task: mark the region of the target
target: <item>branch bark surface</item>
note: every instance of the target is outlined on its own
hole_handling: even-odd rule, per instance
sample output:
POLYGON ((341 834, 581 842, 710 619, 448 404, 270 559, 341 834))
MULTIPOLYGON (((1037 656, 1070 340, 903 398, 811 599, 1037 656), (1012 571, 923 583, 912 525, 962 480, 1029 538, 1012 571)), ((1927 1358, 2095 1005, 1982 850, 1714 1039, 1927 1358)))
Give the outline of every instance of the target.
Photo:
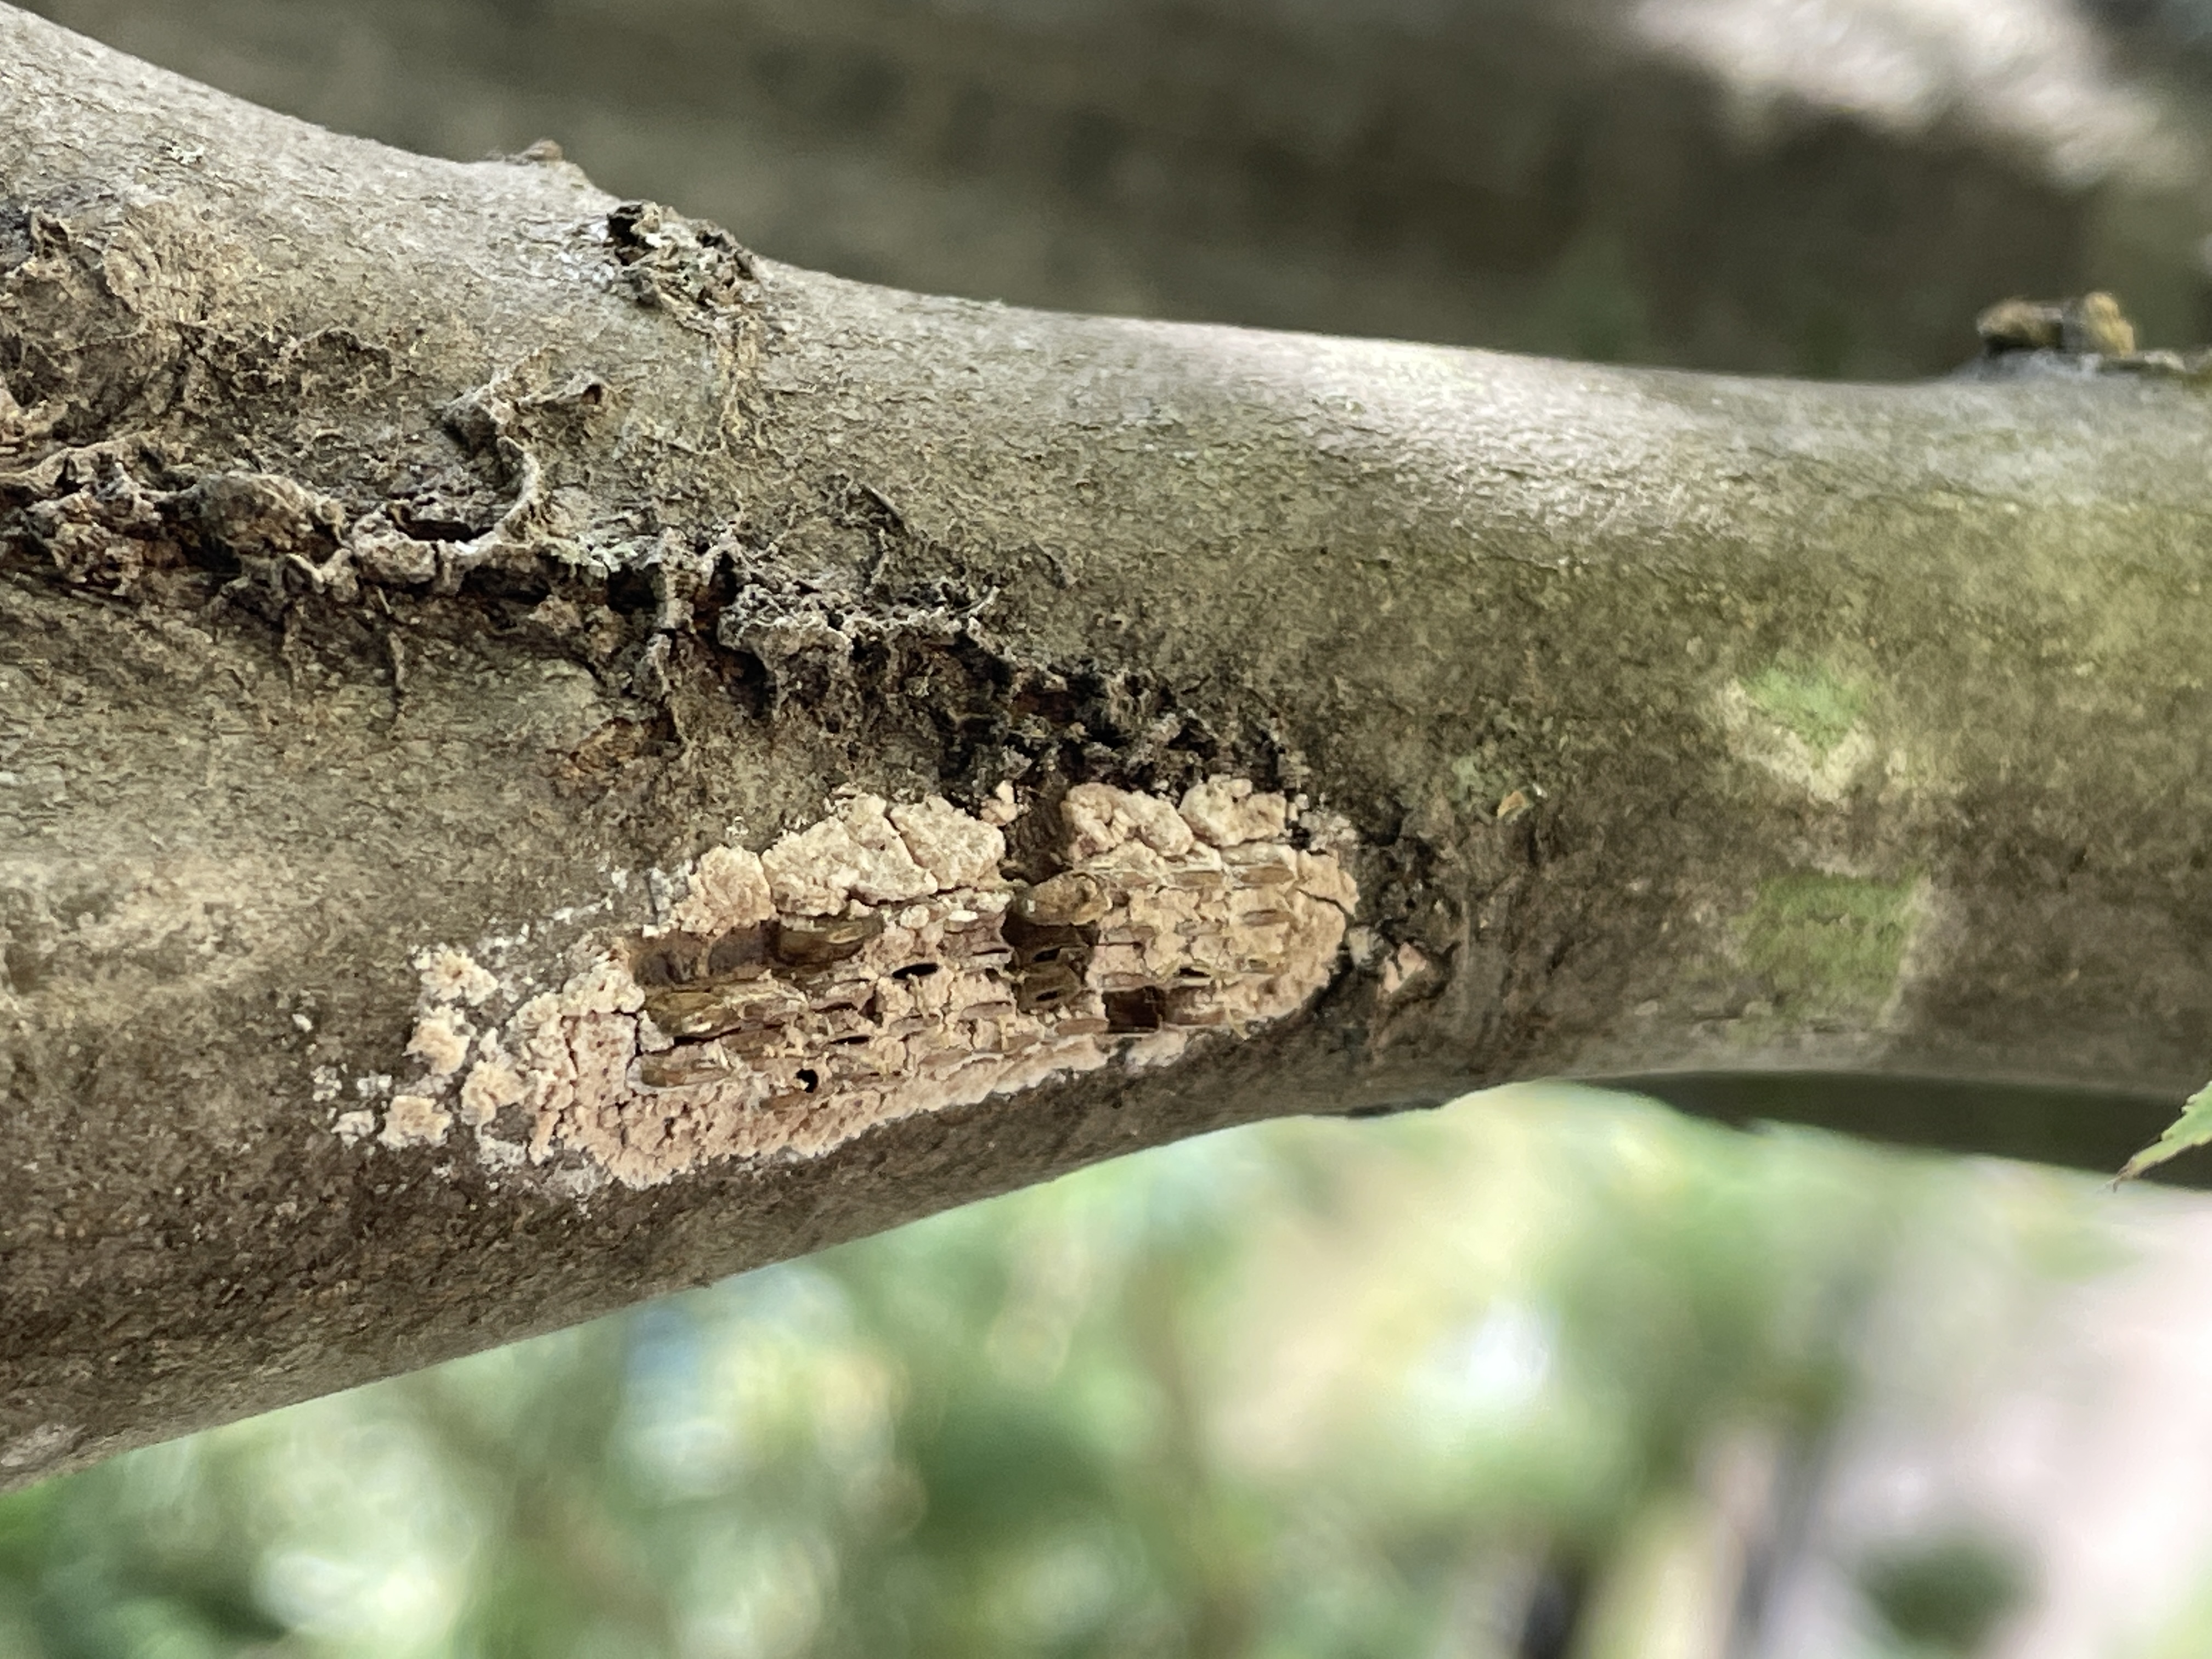
MULTIPOLYGON (((0 1483, 563 1323, 1170 1138, 1273 1113, 1398 1109, 1516 1077, 1825 1073, 2106 1090, 1954 1113, 1923 1089, 1886 1128, 1906 1137, 2113 1163, 2212 1055, 2204 639, 2212 636, 2204 393, 2159 365, 2046 362, 2039 372, 1914 386, 1797 385, 1602 368, 1408 345, 1048 315, 882 290, 759 261, 717 228, 605 196, 551 153, 467 167, 407 156, 272 117, 0 8, 0 1483), (988 814, 1012 793, 1004 880, 1018 899, 1066 861, 1075 785, 1173 799, 1218 776, 1290 799, 1284 857, 1336 859, 1358 889, 1354 924, 1293 1013, 1200 1031, 1171 1060, 1131 1064, 1144 1019, 1118 1015, 1096 1065, 774 1156, 714 1158, 636 1186, 562 1157, 489 1163, 465 1137, 392 1133, 423 1069, 426 951, 493 962, 505 998, 554 993, 666 933, 708 848, 757 851, 867 795, 988 814)), ((1803 1090, 1802 1115, 1862 1123, 1832 1091, 1803 1090)))

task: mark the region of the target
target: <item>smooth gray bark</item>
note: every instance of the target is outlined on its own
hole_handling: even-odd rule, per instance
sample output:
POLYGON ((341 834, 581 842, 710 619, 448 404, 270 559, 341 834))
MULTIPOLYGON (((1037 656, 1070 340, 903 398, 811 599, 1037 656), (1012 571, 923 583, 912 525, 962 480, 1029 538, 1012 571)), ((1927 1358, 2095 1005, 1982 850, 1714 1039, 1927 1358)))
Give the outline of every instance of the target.
POLYGON ((2212 560, 2204 394, 2174 366, 2051 361, 2035 372, 1908 387, 1799 385, 1611 369, 1431 348, 1049 315, 881 290, 754 260, 719 231, 601 195, 557 159, 462 166, 410 157, 258 112, 4 8, 0 17, 0 1483, 546 1328, 1175 1136, 1275 1113, 1397 1109, 1516 1077, 1807 1073, 2105 1090, 2108 1096, 1908 1093, 1885 1122, 1827 1088, 1760 1107, 1947 1144, 2112 1164, 2203 1074, 2212 1047, 2205 659, 2212 560), (394 1135, 433 947, 473 950, 517 993, 554 989, 670 918, 691 860, 820 820, 841 787, 981 808, 1005 782, 1020 799, 1009 878, 1050 875, 1061 798, 1079 781, 1170 797, 1218 775, 1306 799, 1290 855, 1329 845, 1358 884, 1358 924, 1297 1013, 1203 1034, 1171 1063, 1104 1066, 877 1127, 825 1151, 713 1160, 645 1186, 394 1135), (336 1133, 348 1111, 387 1126, 378 1139, 336 1133))

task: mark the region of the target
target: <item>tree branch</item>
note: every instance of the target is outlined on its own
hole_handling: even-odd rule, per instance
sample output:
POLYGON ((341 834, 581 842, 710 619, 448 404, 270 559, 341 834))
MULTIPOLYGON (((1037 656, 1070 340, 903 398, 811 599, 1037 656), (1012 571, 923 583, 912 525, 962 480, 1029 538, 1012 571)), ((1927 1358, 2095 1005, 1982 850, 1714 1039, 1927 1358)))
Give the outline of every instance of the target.
MULTIPOLYGON (((1037 314, 881 290, 757 260, 719 229, 602 195, 550 152, 468 167, 402 155, 258 112, 0 8, 0 1483, 580 1318, 1158 1141, 1273 1113, 1399 1109, 1516 1077, 1832 1074, 2106 1088, 2107 1096, 1916 1096, 1887 1133, 2107 1164, 2207 1066, 2206 477, 2203 392, 2177 364, 2041 357, 2023 372, 1911 387, 1795 385, 1610 369, 1414 346, 1037 314)), ((1803 1087, 1780 1109, 1863 1128, 1863 1100, 1803 1087)))

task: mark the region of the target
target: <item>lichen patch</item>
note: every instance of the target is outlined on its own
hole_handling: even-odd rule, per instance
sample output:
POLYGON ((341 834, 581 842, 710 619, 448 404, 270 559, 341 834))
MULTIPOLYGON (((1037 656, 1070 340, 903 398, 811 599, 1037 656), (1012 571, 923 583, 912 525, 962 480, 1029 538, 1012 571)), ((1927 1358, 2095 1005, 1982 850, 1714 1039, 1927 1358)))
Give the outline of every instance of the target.
POLYGON ((1825 666, 1785 657, 1776 659, 1741 684, 1745 696, 1754 708, 1801 738, 1815 763, 1822 761, 1856 727, 1865 710, 1866 696, 1863 687, 1825 666))
POLYGON ((531 1163, 647 1187, 715 1160, 821 1153, 878 1123, 1006 1094, 1114 1063, 1143 1068, 1175 1063, 1197 1041, 1238 1036, 1294 1012, 1330 980, 1358 893, 1336 852, 1294 844, 1289 803, 1242 780, 1215 778, 1175 801, 1098 784, 1076 785, 1060 804, 1060 869, 1031 884, 1002 874, 1003 824, 1024 805, 1002 793, 975 816, 938 797, 896 805, 862 793, 759 853, 717 846, 696 860, 665 924, 615 939, 566 983, 528 995, 501 1020, 462 1021, 453 1006, 479 985, 465 953, 443 950, 422 959, 423 1001, 410 1047, 426 1071, 392 1098, 381 1139, 387 1145, 435 1144, 457 1117, 494 1169, 514 1168, 523 1140, 531 1163))

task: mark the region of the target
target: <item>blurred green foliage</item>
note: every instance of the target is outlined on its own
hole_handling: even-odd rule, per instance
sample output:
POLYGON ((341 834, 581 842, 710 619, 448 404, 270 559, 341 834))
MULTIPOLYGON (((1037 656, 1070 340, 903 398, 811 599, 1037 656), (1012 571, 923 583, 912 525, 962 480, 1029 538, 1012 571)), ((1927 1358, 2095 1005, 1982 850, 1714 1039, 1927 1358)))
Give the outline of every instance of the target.
POLYGON ((1256 1659, 1510 1654, 1547 1584, 1593 1584, 1620 1627, 1624 1559, 1691 1492, 1716 1442, 1750 1429, 1782 1447, 1813 1445, 1851 1396, 1867 1303, 1929 1226, 2039 1249, 2076 1225, 2057 1176, 2030 1203, 1982 1196, 1965 1169, 1796 1133, 1732 1134, 1623 1098, 1551 1087, 1503 1091, 1416 1119, 1275 1123, 1146 1154, 583 1328, 136 1454, 0 1500, 0 1656, 28 1659, 215 1659, 216 1656, 1252 1656, 1256 1659))
POLYGON ((1979 1650, 2001 1619, 2015 1610, 2029 1592, 2030 1575, 2016 1553, 1979 1534, 1961 1533, 1887 1549, 1864 1566, 1862 1579, 1869 1599, 1891 1629, 1908 1643, 1942 1655, 1969 1655, 1979 1650))

